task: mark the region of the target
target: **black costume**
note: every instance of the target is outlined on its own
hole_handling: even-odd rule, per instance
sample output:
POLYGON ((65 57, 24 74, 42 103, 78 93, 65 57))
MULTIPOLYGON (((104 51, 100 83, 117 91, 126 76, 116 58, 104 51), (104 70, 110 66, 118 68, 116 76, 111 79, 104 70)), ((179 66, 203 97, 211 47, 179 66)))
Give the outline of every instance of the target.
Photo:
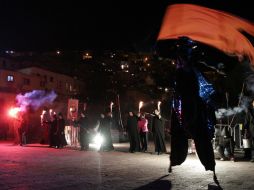
POLYGON ((159 154, 161 153, 165 153, 166 152, 165 135, 165 131, 164 133, 165 126, 164 128, 165 121, 161 118, 158 117, 160 116, 156 116, 153 118, 152 129, 154 139, 155 151, 155 152, 159 154))
POLYGON ((127 121, 127 130, 129 138, 130 144, 129 152, 131 152, 131 153, 140 151, 140 143, 138 131, 138 117, 133 115, 134 116, 130 116, 129 114, 127 121))
POLYGON ((216 128, 215 138, 217 145, 218 143, 217 149, 221 160, 223 160, 227 159, 227 158, 224 153, 226 149, 229 158, 232 161, 234 161, 234 143, 233 138, 230 133, 229 128, 229 126, 221 126, 218 128, 216 128))
POLYGON ((57 145, 58 148, 62 148, 62 147, 67 145, 67 144, 64 131, 65 129, 65 120, 63 118, 59 118, 57 121, 57 145))
POLYGON ((78 122, 80 129, 80 142, 81 150, 88 150, 89 148, 89 134, 88 119, 86 116, 82 116, 79 120, 78 122))
POLYGON ((53 115, 53 118, 50 125, 49 136, 49 145, 50 147, 54 147, 57 146, 58 137, 57 136, 57 126, 58 128, 57 123, 57 116, 55 115, 53 115))
POLYGON ((100 119, 100 122, 99 131, 101 134, 103 138, 103 140, 100 150, 105 151, 113 150, 114 149, 112 139, 111 132, 112 120, 111 116, 105 116, 105 117, 100 119))

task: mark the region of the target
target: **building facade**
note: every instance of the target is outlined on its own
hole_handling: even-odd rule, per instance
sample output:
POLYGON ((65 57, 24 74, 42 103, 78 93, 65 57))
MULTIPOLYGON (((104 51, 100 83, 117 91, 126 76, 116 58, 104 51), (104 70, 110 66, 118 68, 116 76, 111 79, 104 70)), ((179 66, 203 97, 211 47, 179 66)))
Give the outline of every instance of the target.
POLYGON ((77 96, 80 92, 80 91, 84 86, 83 82, 76 79, 76 78, 37 67, 30 67, 16 70, 0 69, 0 101, 1 105, 0 112, 1 110, 0 119, 0 138, 12 138, 14 130, 12 124, 12 118, 8 116, 8 111, 11 107, 15 107, 17 102, 16 98, 18 94, 19 95, 24 95, 27 93, 37 90, 42 90, 46 92, 54 91, 57 96, 55 100, 51 104, 51 102, 46 103, 38 108, 34 109, 29 108, 26 114, 29 119, 29 128, 32 141, 38 139, 40 131, 40 116, 44 108, 53 109, 56 113, 61 112, 66 116, 67 116, 68 99, 77 96))

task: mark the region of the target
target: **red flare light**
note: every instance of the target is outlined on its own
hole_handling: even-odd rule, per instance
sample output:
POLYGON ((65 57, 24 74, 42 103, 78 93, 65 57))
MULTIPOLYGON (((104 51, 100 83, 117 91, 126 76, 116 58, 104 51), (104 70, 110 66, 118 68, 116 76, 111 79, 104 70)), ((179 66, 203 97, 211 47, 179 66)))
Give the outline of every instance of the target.
POLYGON ((14 118, 18 118, 18 113, 19 113, 21 109, 18 107, 14 107, 16 108, 10 108, 8 114, 10 117, 14 118))

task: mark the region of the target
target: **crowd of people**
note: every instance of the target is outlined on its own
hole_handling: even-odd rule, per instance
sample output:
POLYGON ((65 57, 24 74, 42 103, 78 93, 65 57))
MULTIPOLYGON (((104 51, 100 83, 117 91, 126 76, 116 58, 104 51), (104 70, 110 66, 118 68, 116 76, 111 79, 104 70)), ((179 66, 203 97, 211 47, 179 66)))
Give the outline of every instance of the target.
MULTIPOLYGON (((160 111, 156 109, 153 116, 151 121, 150 128, 148 126, 148 120, 144 112, 140 112, 136 114, 132 111, 129 111, 125 128, 126 133, 128 137, 129 143, 129 153, 142 152, 147 152, 149 143, 149 133, 151 133, 154 141, 154 150, 153 154, 161 154, 166 153, 165 130, 165 119, 161 117, 160 111)), ((90 127, 89 120, 86 111, 81 111, 79 117, 72 121, 73 127, 78 129, 78 140, 80 147, 80 151, 85 151, 89 150, 89 143, 91 143, 91 139, 92 133, 98 133, 103 137, 103 141, 100 146, 100 151, 110 151, 114 150, 114 149, 111 131, 113 123, 113 119, 112 110, 106 108, 105 112, 100 114, 100 118, 98 119, 96 127, 90 127)), ((40 142, 42 144, 49 144, 49 147, 62 148, 68 144, 65 137, 65 121, 61 112, 57 114, 51 110, 45 110, 41 116, 41 122, 42 136, 40 142)))
MULTIPOLYGON (((139 113, 136 115, 131 111, 129 111, 129 116, 128 114, 126 129, 128 134, 130 145, 129 152, 133 153, 142 151, 143 152, 147 152, 148 146, 148 138, 149 134, 148 121, 145 116, 145 113, 139 113)), ((161 117, 161 115, 160 111, 156 109, 154 113, 155 114, 152 120, 151 129, 152 134, 153 136, 155 150, 154 148, 154 154, 161 154, 166 153, 165 131, 165 119, 161 117)))
POLYGON ((65 120, 62 113, 60 112, 57 114, 51 110, 46 110, 48 109, 44 110, 42 115, 41 116, 41 121, 42 137, 40 141, 41 144, 49 144, 49 147, 56 148, 62 148, 67 145, 66 139, 65 136, 65 120))
MULTIPOLYGON (((126 133, 128 134, 129 146, 129 153, 142 152, 147 152, 149 144, 149 137, 152 136, 154 147, 153 154, 161 154, 166 153, 165 128, 165 120, 161 115, 160 111, 156 109, 151 120, 148 120, 145 112, 139 112, 135 114, 133 111, 129 111, 125 128, 126 133)), ((93 128, 90 126, 87 115, 85 111, 81 111, 80 117, 75 120, 73 126, 78 129, 78 141, 80 146, 80 150, 84 151, 89 150, 89 144, 91 141, 91 131, 101 134, 104 139, 100 147, 100 151, 112 151, 114 149, 111 131, 113 123, 113 119, 112 110, 108 109, 103 113, 101 113, 97 123, 97 127, 93 128)), ((40 141, 41 144, 47 144, 51 147, 56 148, 62 148, 67 145, 65 130, 66 123, 62 113, 60 111, 57 115, 55 112, 46 109, 41 116, 41 127, 42 133, 40 141)), ((226 125, 215 126, 214 144, 216 148, 220 161, 228 160, 235 161, 234 151, 235 145, 230 126, 226 125)), ((241 129, 243 141, 244 158, 254 162, 254 151, 253 147, 254 143, 254 100, 252 104, 248 109, 244 117, 243 127, 241 129)), ((27 128, 26 130, 27 122, 26 117, 20 113, 14 121, 14 143, 22 146, 26 144, 27 128)))

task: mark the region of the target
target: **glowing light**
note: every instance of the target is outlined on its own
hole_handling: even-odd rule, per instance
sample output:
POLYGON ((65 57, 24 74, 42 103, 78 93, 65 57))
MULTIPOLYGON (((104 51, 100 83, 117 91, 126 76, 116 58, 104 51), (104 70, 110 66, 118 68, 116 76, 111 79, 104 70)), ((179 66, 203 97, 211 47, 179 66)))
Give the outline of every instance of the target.
POLYGON ((112 113, 113 104, 115 103, 111 102, 110 105, 110 110, 112 113))
POLYGON ((18 113, 20 112, 20 108, 18 107, 14 107, 16 108, 11 108, 8 113, 10 117, 14 118, 18 118, 18 113))
POLYGON ((204 101, 208 101, 210 97, 215 91, 211 83, 210 85, 202 75, 201 73, 196 71, 196 73, 195 71, 198 80, 199 86, 199 95, 204 101))
POLYGON ((160 109, 161 101, 158 101, 157 106, 159 113, 160 111, 160 109))
POLYGON ((87 51, 84 55, 83 53, 83 60, 86 59, 92 59, 92 55, 90 55, 87 51))
POLYGON ((70 107, 70 112, 72 113, 76 112, 76 108, 74 107, 70 107))
POLYGON ((140 101, 139 104, 139 113, 143 105, 143 101, 140 101))
POLYGON ((93 142, 96 148, 99 149, 100 149, 101 145, 104 141, 104 140, 103 136, 99 133, 98 133, 94 136, 93 141, 93 142))

